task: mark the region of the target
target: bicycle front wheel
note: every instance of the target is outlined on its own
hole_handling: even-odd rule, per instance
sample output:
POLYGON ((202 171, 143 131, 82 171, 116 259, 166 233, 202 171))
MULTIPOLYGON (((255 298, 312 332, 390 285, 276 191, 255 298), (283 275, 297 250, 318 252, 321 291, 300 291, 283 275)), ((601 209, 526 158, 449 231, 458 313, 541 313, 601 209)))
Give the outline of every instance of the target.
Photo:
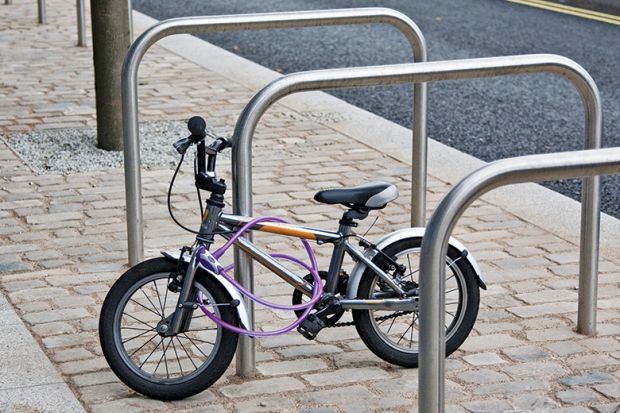
MULTIPOLYGON (((141 263, 131 268, 114 284, 106 297, 101 311, 99 328, 100 340, 104 356, 115 374, 129 387, 144 395, 161 400, 172 400, 184 398, 199 393, 215 382, 223 374, 233 358, 237 343, 238 336, 214 323, 198 310, 192 314, 190 322, 180 334, 167 337, 157 332, 156 327, 160 321, 174 313, 179 294, 168 288, 176 271, 176 264, 161 257, 141 263)), ((205 274, 197 272, 194 283, 195 293, 201 291, 206 306, 211 312, 230 324, 238 325, 237 315, 233 308, 225 304, 231 301, 226 291, 216 282, 207 282, 205 274)))
MULTIPOLYGON (((418 311, 391 311, 353 310, 353 317, 358 333, 368 348, 379 357, 391 363, 405 367, 417 367, 419 350, 419 318, 418 311)), ((446 357, 454 352, 466 339, 473 327, 477 316, 479 304, 479 291, 474 270, 466 259, 462 258, 459 251, 450 246, 446 260, 445 315, 446 327, 446 357)), ((406 270, 400 280, 406 291, 418 288, 419 263, 422 237, 411 237, 393 243, 382 249, 383 253, 405 266, 406 270)), ((362 276, 358 289, 357 297, 362 299, 385 297, 393 290, 370 269, 366 269, 362 276)), ((372 261, 385 271, 395 276, 394 271, 389 271, 389 264, 384 255, 378 254, 372 261)))

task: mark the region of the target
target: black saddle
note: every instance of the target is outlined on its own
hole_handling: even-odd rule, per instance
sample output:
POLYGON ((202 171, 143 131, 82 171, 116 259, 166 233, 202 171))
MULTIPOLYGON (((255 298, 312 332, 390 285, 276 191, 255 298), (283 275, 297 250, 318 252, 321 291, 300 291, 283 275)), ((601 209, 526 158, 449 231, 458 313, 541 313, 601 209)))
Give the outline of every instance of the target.
POLYGON ((395 185, 381 181, 367 183, 359 186, 347 188, 324 190, 317 192, 314 197, 316 201, 327 204, 341 204, 354 209, 382 209, 391 201, 398 197, 398 191, 395 185))

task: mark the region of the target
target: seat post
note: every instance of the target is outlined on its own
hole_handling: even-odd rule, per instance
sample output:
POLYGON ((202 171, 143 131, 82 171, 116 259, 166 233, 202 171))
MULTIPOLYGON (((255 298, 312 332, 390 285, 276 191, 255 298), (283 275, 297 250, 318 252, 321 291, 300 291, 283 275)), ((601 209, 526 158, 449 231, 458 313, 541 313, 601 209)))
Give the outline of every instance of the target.
POLYGON ((349 234, 351 234, 351 228, 357 227, 357 223, 353 221, 356 219, 363 219, 367 217, 369 212, 368 210, 360 210, 351 208, 345 212, 339 222, 339 226, 338 233, 343 237, 334 243, 334 247, 328 271, 328 273, 324 290, 328 293, 335 294, 337 289, 340 273, 346 250, 346 246, 344 241, 349 234))

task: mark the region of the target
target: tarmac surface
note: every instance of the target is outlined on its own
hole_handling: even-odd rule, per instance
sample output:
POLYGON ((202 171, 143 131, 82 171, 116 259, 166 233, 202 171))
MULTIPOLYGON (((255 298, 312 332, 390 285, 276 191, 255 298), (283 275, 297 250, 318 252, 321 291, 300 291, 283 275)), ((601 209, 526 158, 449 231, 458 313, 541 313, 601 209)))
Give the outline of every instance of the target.
MULTIPOLYGON (((0 336, 0 412, 183 412, 416 413, 418 370, 397 368, 378 359, 366 348, 352 327, 324 329, 313 343, 294 333, 257 341, 257 372, 252 378, 236 377, 233 365, 210 389, 183 401, 165 402, 145 398, 120 383, 103 358, 98 338, 98 317, 106 292, 127 266, 126 227, 123 170, 118 167, 80 173, 39 175, 6 142, 14 135, 44 131, 62 134, 69 128, 84 130, 95 123, 92 49, 75 47, 75 17, 72 0, 48 0, 48 25, 37 25, 35 0, 0 6, 0 20, 4 28, 0 50, 0 322, 6 334, 0 336)), ((482 292, 480 310, 472 334, 446 362, 447 411, 460 413, 517 412, 562 413, 614 413, 620 406, 620 220, 603 215, 596 336, 575 333, 579 258, 579 204, 533 183, 494 190, 470 206, 453 231, 477 260, 489 289, 482 292)), ((319 92, 287 98, 272 107, 261 121, 253 143, 254 214, 282 216, 295 223, 333 230, 343 209, 312 202, 316 190, 383 178, 398 185, 401 196, 385 208, 367 236, 372 239, 409 225, 411 154, 409 130, 319 92), (376 128, 389 131, 390 142, 373 139, 376 128)), ((191 36, 176 36, 161 41, 147 53, 140 70, 140 121, 181 121, 200 113, 217 133, 229 133, 250 97, 278 74, 191 36)), ((173 251, 194 239, 171 222, 165 205, 171 167, 142 168, 146 258, 158 256, 161 250, 173 251)), ((430 140, 429 157, 428 214, 464 174, 483 165, 480 160, 430 140)), ((175 182, 174 213, 184 222, 197 222, 195 189, 189 164, 175 182)), ((291 288, 280 280, 258 271, 255 292, 269 300, 290 300, 291 288)), ((264 233, 254 240, 269 252, 303 253, 297 243, 264 233)), ((255 316, 259 327, 269 331, 291 320, 291 315, 258 308, 255 316)), ((329 264, 330 246, 314 246, 321 269, 329 264)), ((134 12, 135 31, 140 33, 156 21, 134 12)), ((217 173, 230 181, 230 163, 220 162, 217 173)), ((362 221, 359 231, 366 231, 371 220, 362 221)))
MULTIPOLYGON (((620 146, 620 40, 620 26, 529 7, 504 1, 478 0, 464 2, 457 0, 400 0, 378 1, 356 0, 339 1, 268 0, 257 2, 234 0, 223 2, 148 0, 134 0, 134 8, 157 19, 185 16, 379 6, 390 7, 405 13, 420 27, 426 38, 430 61, 453 59, 539 53, 559 54, 573 59, 589 71, 600 89, 604 112, 603 147, 620 146)), ((486 161, 519 155, 583 149, 583 111, 579 96, 568 82, 553 75, 529 75, 474 81, 453 81, 429 84, 428 133, 430 137, 486 161)), ((279 72, 287 73, 313 69, 411 62, 411 51, 400 34, 389 27, 367 26, 209 34, 198 36, 219 46, 279 72)), ((406 86, 329 91, 329 93, 406 127, 411 127, 410 88, 406 86)), ((620 218, 620 176, 602 178, 602 211, 620 218)), ((547 186, 574 199, 580 198, 580 181, 551 181, 547 186)))

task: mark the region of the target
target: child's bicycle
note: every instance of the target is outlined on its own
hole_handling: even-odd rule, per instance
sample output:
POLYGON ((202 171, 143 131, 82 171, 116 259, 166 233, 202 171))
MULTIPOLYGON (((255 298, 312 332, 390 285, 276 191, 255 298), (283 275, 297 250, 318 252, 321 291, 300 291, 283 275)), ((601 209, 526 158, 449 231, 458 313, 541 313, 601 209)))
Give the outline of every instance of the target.
MULTIPOLYGON (((277 335, 295 329, 308 339, 314 339, 323 328, 352 324, 338 322, 345 311, 352 310, 353 322, 362 340, 371 351, 388 362, 405 367, 416 367, 418 363, 418 267, 423 228, 410 228, 390 233, 374 243, 354 233, 355 221, 366 218, 370 211, 383 208, 398 196, 397 187, 386 182, 374 182, 355 187, 320 191, 313 197, 316 201, 327 204, 340 204, 346 207, 336 233, 288 224, 276 217, 252 218, 222 213, 226 183, 215 176, 216 155, 230 144, 225 138, 218 138, 206 147, 206 122, 196 116, 187 123, 192 136, 177 141, 174 146, 182 156, 172 179, 168 199, 170 212, 170 192, 186 151, 193 144, 197 145, 195 180, 197 188, 210 192, 199 231, 192 247, 184 247, 178 257, 169 254, 143 262, 129 269, 111 288, 102 307, 99 330, 103 353, 115 374, 127 385, 138 392, 154 398, 168 400, 184 398, 200 392, 218 380, 233 360, 239 333, 255 337, 277 335), (225 267, 217 261, 231 245, 235 245, 294 287, 291 305, 271 303, 252 294, 231 278, 232 265, 225 267), (309 264, 284 254, 267 254, 241 235, 248 231, 262 231, 301 239, 309 259, 309 264), (277 331, 250 331, 245 297, 273 309, 295 311, 298 317, 295 322, 277 331), (328 271, 319 270, 308 240, 334 245, 328 271), (356 262, 349 275, 341 268, 345 253, 356 262), (227 240, 222 247, 210 252, 216 234, 227 240), (300 268, 305 275, 299 276, 282 263, 283 259, 300 268)), ((459 242, 451 239, 446 260, 446 355, 450 355, 463 343, 474 325, 479 305, 479 287, 486 289, 475 260, 459 242)))

